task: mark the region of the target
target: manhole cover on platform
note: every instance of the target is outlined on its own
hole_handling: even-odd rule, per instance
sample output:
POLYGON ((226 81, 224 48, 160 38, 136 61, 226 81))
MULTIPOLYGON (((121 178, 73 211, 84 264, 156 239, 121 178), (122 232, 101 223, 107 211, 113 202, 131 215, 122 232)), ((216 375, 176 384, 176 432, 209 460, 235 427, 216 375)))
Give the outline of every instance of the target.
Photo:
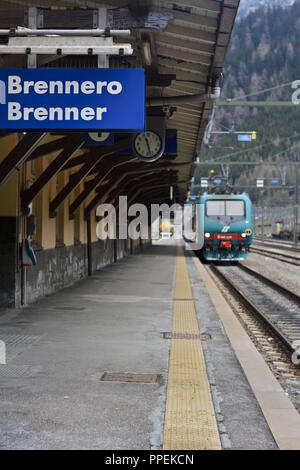
POLYGON ((184 339, 203 340, 207 340, 211 339, 211 335, 207 334, 197 334, 181 333, 163 332, 162 335, 164 339, 184 339))
POLYGON ((161 380, 161 375, 157 374, 152 374, 130 373, 110 373, 106 372, 101 376, 101 381, 123 382, 144 383, 159 383, 161 380))

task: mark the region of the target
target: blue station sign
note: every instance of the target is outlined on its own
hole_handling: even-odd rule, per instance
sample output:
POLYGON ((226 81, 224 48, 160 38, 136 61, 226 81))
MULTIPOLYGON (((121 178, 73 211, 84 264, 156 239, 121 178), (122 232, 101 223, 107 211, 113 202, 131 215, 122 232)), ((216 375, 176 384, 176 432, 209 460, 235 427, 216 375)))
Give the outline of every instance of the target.
POLYGON ((252 140, 252 135, 238 135, 238 141, 245 142, 251 142, 252 140))
POLYGON ((143 69, 52 69, 0 69, 0 128, 6 130, 30 131, 39 130, 58 130, 75 131, 82 130, 93 131, 106 130, 143 131, 145 127, 145 77, 143 69))
POLYGON ((85 134, 85 143, 86 145, 105 146, 113 145, 114 143, 114 135, 113 133, 105 132, 91 132, 85 134))

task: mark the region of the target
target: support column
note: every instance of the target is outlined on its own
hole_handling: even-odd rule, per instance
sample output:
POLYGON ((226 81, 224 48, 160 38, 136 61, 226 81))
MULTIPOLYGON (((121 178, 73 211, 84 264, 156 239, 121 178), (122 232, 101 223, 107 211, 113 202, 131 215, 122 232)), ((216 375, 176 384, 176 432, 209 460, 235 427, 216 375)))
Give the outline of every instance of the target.
POLYGON ((118 247, 119 241, 118 243, 119 235, 119 223, 118 225, 119 217, 119 210, 117 210, 116 213, 116 223, 114 237, 114 241, 113 239, 114 245, 114 263, 117 263, 118 259, 118 247))
MULTIPOLYGON (((20 228, 19 205, 19 190, 21 183, 21 178, 20 171, 16 171, 0 188, 0 282, 1 287, 0 294, 0 308, 17 307, 20 305, 20 284, 21 280, 19 258, 19 236, 20 228)), ((7 154, 18 144, 18 133, 12 133, 0 139, 0 164, 5 159, 7 154)))
POLYGON ((130 237, 130 254, 133 255, 134 253, 134 242, 130 237))
POLYGON ((265 192, 263 192, 262 202, 261 206, 262 210, 261 227, 261 231, 262 239, 263 241, 265 237, 265 229, 264 225, 265 219, 265 192))
POLYGON ((87 249, 88 267, 88 276, 91 276, 92 274, 92 250, 91 231, 91 221, 90 214, 89 214, 86 219, 87 229, 87 249))
MULTIPOLYGON (((28 28, 32 29, 36 29, 40 26, 38 23, 39 16, 39 12, 37 8, 35 7, 31 7, 29 8, 28 9, 28 28)), ((27 68, 37 68, 37 55, 35 54, 28 54, 27 59, 27 68)))
MULTIPOLYGON (((81 243, 86 243, 86 233, 85 229, 84 212, 84 208, 82 204, 77 210, 75 213, 74 220, 74 222, 75 240, 81 243)), ((84 185, 82 182, 76 189, 74 193, 74 199, 78 198, 80 194, 83 190, 84 189, 84 185)))
MULTIPOLYGON (((92 264, 92 242, 96 235, 93 237, 92 233, 92 229, 95 228, 95 223, 92 224, 91 219, 91 213, 89 213, 86 218, 87 230, 87 243, 88 265, 88 275, 91 276, 93 271, 92 264)), ((107 8, 99 8, 97 12, 95 9, 94 24, 94 28, 105 28, 107 23, 107 8)), ((98 55, 98 62, 97 64, 98 68, 109 68, 109 56, 105 55, 98 55)))
MULTIPOLYGON (((71 193, 62 203, 59 207, 57 213, 59 224, 58 230, 59 234, 59 241, 66 246, 70 246, 74 245, 74 220, 70 220, 69 215, 69 206, 71 198, 71 193)), ((62 172, 58 175, 58 192, 64 187, 71 176, 70 170, 62 172)))
MULTIPOLYGON (((102 7, 103 8, 98 8, 98 12, 96 11, 97 20, 98 21, 94 22, 95 27, 101 29, 105 29, 107 25, 107 9, 102 7)), ((100 54, 102 55, 98 55, 98 62, 97 64, 98 68, 109 68, 109 57, 108 55, 100 54)))

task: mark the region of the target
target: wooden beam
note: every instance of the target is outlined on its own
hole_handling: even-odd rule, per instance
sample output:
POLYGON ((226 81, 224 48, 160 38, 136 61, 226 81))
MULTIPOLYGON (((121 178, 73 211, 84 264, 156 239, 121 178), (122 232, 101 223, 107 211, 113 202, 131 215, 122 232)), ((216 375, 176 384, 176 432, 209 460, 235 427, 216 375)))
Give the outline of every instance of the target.
POLYGON ((64 171, 74 167, 77 166, 87 163, 88 161, 93 162, 91 161, 96 161, 102 154, 102 148, 104 147, 101 147, 100 154, 98 148, 96 149, 90 150, 83 154, 73 158, 66 163, 62 168, 61 171, 64 171))
POLYGON ((30 132, 25 135, 20 141, 0 164, 0 186, 2 186, 12 175, 28 158, 44 138, 46 137, 47 133, 43 132, 38 132, 34 133, 30 132))
POLYGON ((133 163, 128 163, 123 169, 125 172, 120 176, 116 169, 113 169, 113 173, 110 182, 109 188, 105 187, 106 188, 99 187, 99 190, 92 200, 87 206, 84 211, 85 218, 87 217, 97 204, 115 188, 117 184, 123 180, 127 175, 136 173, 137 171, 141 171, 142 167, 145 166, 145 163, 140 163, 134 164, 136 168, 132 171, 127 171, 131 166, 132 168, 133 163))
MULTIPOLYGON (((177 186, 188 182, 191 180, 185 180, 183 181, 177 181, 170 183, 170 182, 157 185, 153 188, 153 186, 146 187, 144 186, 139 190, 135 193, 134 197, 129 201, 129 204, 133 202, 136 198, 142 191, 145 193, 145 197, 151 197, 152 194, 156 194, 158 192, 162 190, 162 188, 166 188, 171 184, 175 186, 177 186), (146 191, 149 189, 151 189, 150 193, 146 191)), ((151 199, 148 201, 151 202, 151 199)))
MULTIPOLYGON (((85 163, 89 160, 95 159, 98 155, 95 154, 95 146, 93 146, 93 149, 88 151, 85 153, 68 161, 60 171, 64 171, 68 169, 85 163)), ((173 137, 177 129, 166 129, 166 137, 173 137)), ((115 155, 125 156, 123 158, 131 158, 134 156, 133 153, 124 154, 126 153, 119 154, 116 150, 115 155)), ((163 155, 162 159, 173 159, 177 157, 173 155, 163 155)), ((111 146, 104 146, 100 148, 104 150, 110 151, 111 146)), ((94 167, 91 173, 93 172, 95 173, 99 171, 97 167, 94 167)), ((131 147, 132 141, 128 147, 131 147)), ((99 149, 99 147, 96 148, 99 149)))
POLYGON ((50 142, 48 142, 37 147, 32 153, 28 159, 28 160, 32 160, 41 157, 45 156, 65 148, 66 145, 70 142, 72 142, 73 137, 77 135, 72 133, 72 134, 59 139, 54 140, 50 142))
MULTIPOLYGON (((69 208, 69 215, 70 219, 74 218, 74 214, 75 212, 90 194, 98 185, 106 179, 110 172, 113 168, 123 166, 129 162, 128 158, 124 160, 124 156, 113 156, 113 167, 111 160, 109 165, 103 166, 98 174, 91 180, 87 182, 84 189, 72 203, 69 208)), ((134 157, 130 156, 133 161, 137 159, 134 157)))
MULTIPOLYGON (((133 171, 128 171, 124 173, 120 176, 116 173, 116 177, 112 178, 111 184, 109 188, 104 188, 100 187, 99 191, 85 209, 84 213, 86 217, 104 197, 108 196, 116 187, 119 187, 120 183, 125 179, 133 175, 139 174, 141 178, 143 174, 148 173, 154 173, 159 172, 161 173, 163 168, 171 168, 171 165, 169 164, 158 165, 141 163, 139 164, 135 163, 133 171)), ((132 181, 132 178, 129 180, 132 181)))
POLYGON ((164 74, 152 73, 150 72, 146 74, 146 82, 148 87, 166 87, 170 86, 173 80, 176 80, 176 75, 174 74, 164 74))
POLYGON ((85 163, 78 171, 78 172, 70 176, 69 181, 66 186, 62 189, 50 203, 50 217, 55 217, 56 215, 55 211, 59 206, 65 199, 80 183, 88 175, 89 175, 93 168, 105 157, 115 153, 116 151, 128 148, 129 147, 132 139, 124 139, 119 142, 111 146, 107 146, 99 151, 99 149, 95 150, 95 161, 94 159, 85 163))
MULTIPOLYGON (((162 180, 162 175, 165 179, 168 176, 169 180, 169 184, 176 180, 176 176, 167 174, 167 172, 161 173, 155 177, 151 172, 141 177, 141 176, 126 180, 125 184, 119 188, 119 186, 110 194, 109 199, 112 200, 122 195, 122 192, 124 192, 124 196, 126 191, 134 186, 133 190, 129 191, 129 196, 136 192, 136 189, 141 187, 143 188, 147 185, 151 184, 152 185, 157 183, 162 180), (133 181, 135 181, 138 180, 138 182, 133 185, 133 181)), ((120 205, 118 203, 115 208, 117 209, 120 205)))
POLYGON ((54 160, 50 164, 47 168, 28 189, 22 192, 21 199, 21 205, 23 210, 26 210, 31 201, 40 193, 45 186, 60 170, 63 165, 73 156, 75 152, 79 150, 84 143, 85 137, 83 133, 78 133, 72 136, 72 141, 68 140, 68 144, 54 160))

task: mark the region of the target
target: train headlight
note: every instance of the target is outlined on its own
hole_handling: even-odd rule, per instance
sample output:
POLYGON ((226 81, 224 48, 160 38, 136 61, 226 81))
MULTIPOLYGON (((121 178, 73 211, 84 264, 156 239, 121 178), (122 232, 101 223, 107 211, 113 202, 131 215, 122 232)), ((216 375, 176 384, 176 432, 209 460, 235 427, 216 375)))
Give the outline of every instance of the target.
POLYGON ((246 238, 246 233, 242 233, 241 236, 242 238, 246 238))
POLYGON ((205 238, 210 238, 210 233, 206 232, 208 233, 205 233, 205 238))
POLYGON ((249 236, 252 234, 252 230, 251 229, 247 229, 246 231, 246 235, 249 236))

